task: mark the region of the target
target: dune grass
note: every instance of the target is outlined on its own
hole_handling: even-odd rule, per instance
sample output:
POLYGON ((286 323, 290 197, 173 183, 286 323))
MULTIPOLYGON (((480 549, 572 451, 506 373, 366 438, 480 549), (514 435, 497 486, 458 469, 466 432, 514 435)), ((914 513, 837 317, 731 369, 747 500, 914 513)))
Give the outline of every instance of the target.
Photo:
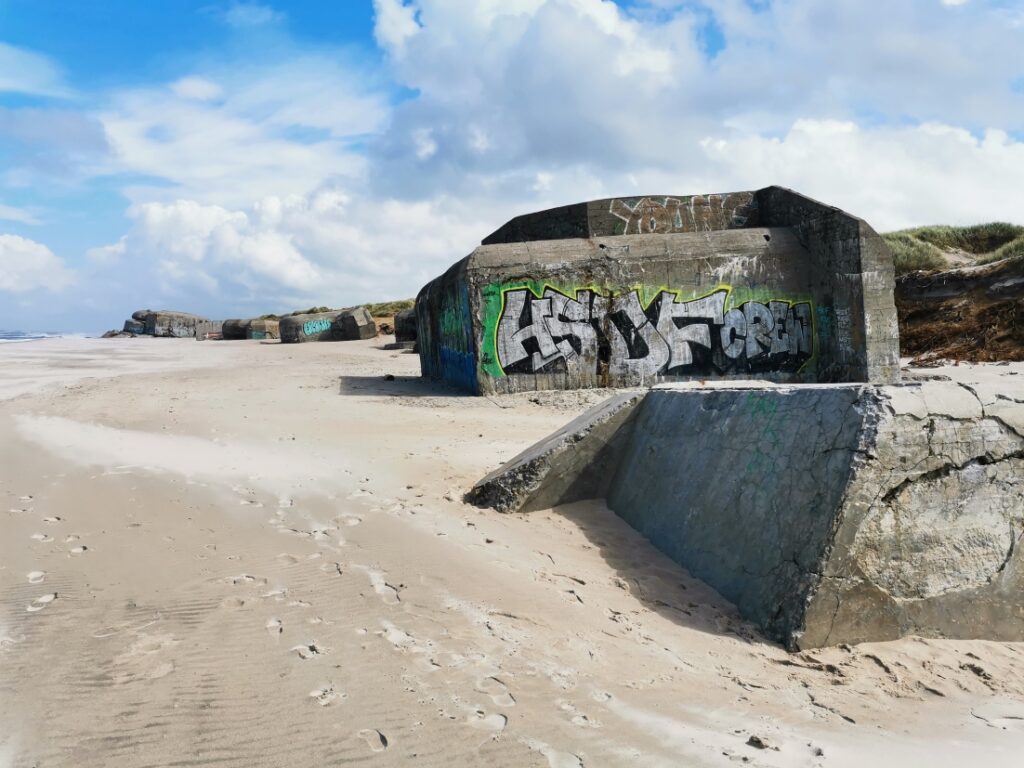
POLYGON ((415 299, 408 299, 366 304, 365 307, 373 317, 389 317, 394 315, 403 310, 413 308, 415 304, 415 299))
POLYGON ((974 256, 978 263, 986 263, 1007 258, 1024 258, 1024 227, 1003 222, 995 222, 961 227, 943 226, 928 226, 903 230, 882 235, 892 250, 897 275, 920 270, 933 271, 949 268, 948 253, 960 251, 974 256))

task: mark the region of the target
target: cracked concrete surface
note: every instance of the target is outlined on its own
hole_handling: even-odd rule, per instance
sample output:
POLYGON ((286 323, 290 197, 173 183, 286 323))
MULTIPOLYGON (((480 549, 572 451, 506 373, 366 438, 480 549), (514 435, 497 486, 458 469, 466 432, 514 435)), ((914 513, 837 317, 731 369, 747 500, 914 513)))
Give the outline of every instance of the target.
POLYGON ((517 495, 515 460, 481 482, 474 492, 486 504, 487 488, 503 483, 503 509, 538 509, 539 500, 562 503, 598 496, 660 549, 736 604, 741 613, 792 649, 891 639, 909 634, 951 638, 1024 639, 1024 610, 1021 541, 1024 531, 1024 390, 1009 370, 997 378, 965 367, 954 382, 944 374, 897 386, 842 385, 778 386, 761 384, 659 387, 617 409, 615 433, 600 432, 601 481, 575 482, 595 454, 585 433, 577 442, 561 430, 556 441, 541 443, 531 456, 530 492, 517 495), (558 493, 544 495, 548 482, 558 493))

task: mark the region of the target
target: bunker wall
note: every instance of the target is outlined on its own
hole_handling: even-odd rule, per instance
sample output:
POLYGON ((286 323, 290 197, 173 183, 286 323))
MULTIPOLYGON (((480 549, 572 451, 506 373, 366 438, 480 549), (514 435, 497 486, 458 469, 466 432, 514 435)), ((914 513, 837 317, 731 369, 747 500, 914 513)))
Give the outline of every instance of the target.
POLYGON ((684 198, 603 200, 517 217, 419 293, 416 310, 423 333, 420 346, 422 373, 477 394, 593 387, 631 387, 672 380, 750 378, 784 382, 898 381, 898 347, 891 256, 883 241, 861 220, 790 191, 773 187, 753 193, 684 198), (588 238, 558 239, 569 231, 589 233, 588 238))
POLYGON ((503 510, 522 511, 603 496, 610 507, 670 557, 734 602, 742 614, 792 649, 895 639, 912 633, 928 637, 1024 641, 1024 405, 997 392, 983 392, 947 381, 900 386, 840 385, 788 386, 718 382, 707 385, 673 385, 652 389, 638 401, 619 398, 594 409, 484 478, 467 494, 468 500, 503 510))

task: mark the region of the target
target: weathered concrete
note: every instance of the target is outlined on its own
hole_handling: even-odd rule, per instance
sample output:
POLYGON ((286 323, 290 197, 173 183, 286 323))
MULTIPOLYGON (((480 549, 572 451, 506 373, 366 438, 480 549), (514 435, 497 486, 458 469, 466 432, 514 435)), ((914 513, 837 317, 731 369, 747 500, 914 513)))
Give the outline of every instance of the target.
POLYGON ((377 337, 377 326, 369 312, 364 306, 341 311, 334 320, 334 339, 343 341, 371 339, 377 337))
POLYGON ((295 315, 281 318, 279 322, 280 339, 284 343, 297 343, 313 341, 335 341, 335 328, 333 324, 338 312, 332 311, 323 313, 295 315))
POLYGON ((248 322, 245 338, 250 339, 262 340, 269 339, 280 339, 279 321, 271 319, 255 319, 248 322))
POLYGON ((484 244, 422 289, 415 304, 422 373, 476 393, 605 386, 630 387, 677 379, 755 378, 785 382, 898 381, 898 335, 893 297, 893 266, 886 243, 862 220, 784 189, 772 187, 753 192, 676 198, 665 196, 602 200, 516 218, 484 240, 484 244))
POLYGON ((145 325, 145 334, 163 337, 194 337, 196 324, 207 319, 193 314, 171 311, 160 311, 140 310, 132 315, 134 320, 141 320, 145 325))
POLYGON ((246 339, 249 327, 253 320, 246 319, 230 319, 224 321, 222 328, 223 339, 228 340, 239 340, 246 339))
POLYGON ((196 324, 195 331, 195 335, 196 339, 201 341, 210 340, 219 340, 224 338, 223 330, 225 323, 224 321, 201 321, 196 324))
POLYGON ((396 342, 414 342, 417 340, 416 317, 415 309, 409 309, 401 311, 395 315, 394 324, 396 342))
POLYGON ((643 397, 643 393, 627 392, 612 397, 574 420, 560 430, 531 447, 479 482, 467 495, 467 500, 475 505, 492 507, 500 511, 534 511, 581 499, 605 497, 625 447, 625 441, 618 439, 636 411, 635 407, 643 397))
POLYGON ((661 386, 614 409, 619 428, 598 432, 592 425, 607 424, 607 404, 511 462, 470 491, 469 499, 505 510, 526 510, 593 497, 606 497, 608 505, 677 562, 737 604, 739 611, 791 648, 892 639, 911 633, 932 637, 1024 640, 1024 559, 1020 545, 1024 524, 1024 398, 978 395, 967 386, 945 381, 880 387, 864 385, 736 386, 722 382, 701 388, 691 385, 661 386))
POLYGON ((137 335, 141 335, 145 334, 145 322, 133 319, 130 319, 125 321, 123 328, 123 332, 137 335))

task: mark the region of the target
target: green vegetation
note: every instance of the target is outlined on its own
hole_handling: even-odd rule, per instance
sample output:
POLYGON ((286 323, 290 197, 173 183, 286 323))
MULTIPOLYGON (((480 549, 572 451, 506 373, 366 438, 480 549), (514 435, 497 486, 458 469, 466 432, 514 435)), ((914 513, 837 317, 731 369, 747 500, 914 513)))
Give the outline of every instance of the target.
POLYGON ((918 270, 941 270, 949 267, 948 255, 956 253, 968 254, 973 257, 976 263, 986 263, 1007 258, 1024 258, 1024 227, 1003 222, 995 222, 962 227, 932 226, 915 228, 884 234, 884 238, 892 250, 897 274, 903 274, 918 270))
POLYGON ((415 299, 408 299, 385 302, 367 304, 363 305, 373 317, 387 317, 392 316, 403 310, 413 308, 415 304, 415 299))
MULTIPOLYGON (((373 303, 352 306, 364 306, 373 317, 390 317, 405 309, 413 308, 415 304, 415 299, 408 299, 385 302, 373 303)), ((260 316, 260 320, 279 320, 284 317, 308 314, 316 314, 330 312, 338 312, 342 310, 324 306, 307 308, 279 315, 269 314, 260 316)))

